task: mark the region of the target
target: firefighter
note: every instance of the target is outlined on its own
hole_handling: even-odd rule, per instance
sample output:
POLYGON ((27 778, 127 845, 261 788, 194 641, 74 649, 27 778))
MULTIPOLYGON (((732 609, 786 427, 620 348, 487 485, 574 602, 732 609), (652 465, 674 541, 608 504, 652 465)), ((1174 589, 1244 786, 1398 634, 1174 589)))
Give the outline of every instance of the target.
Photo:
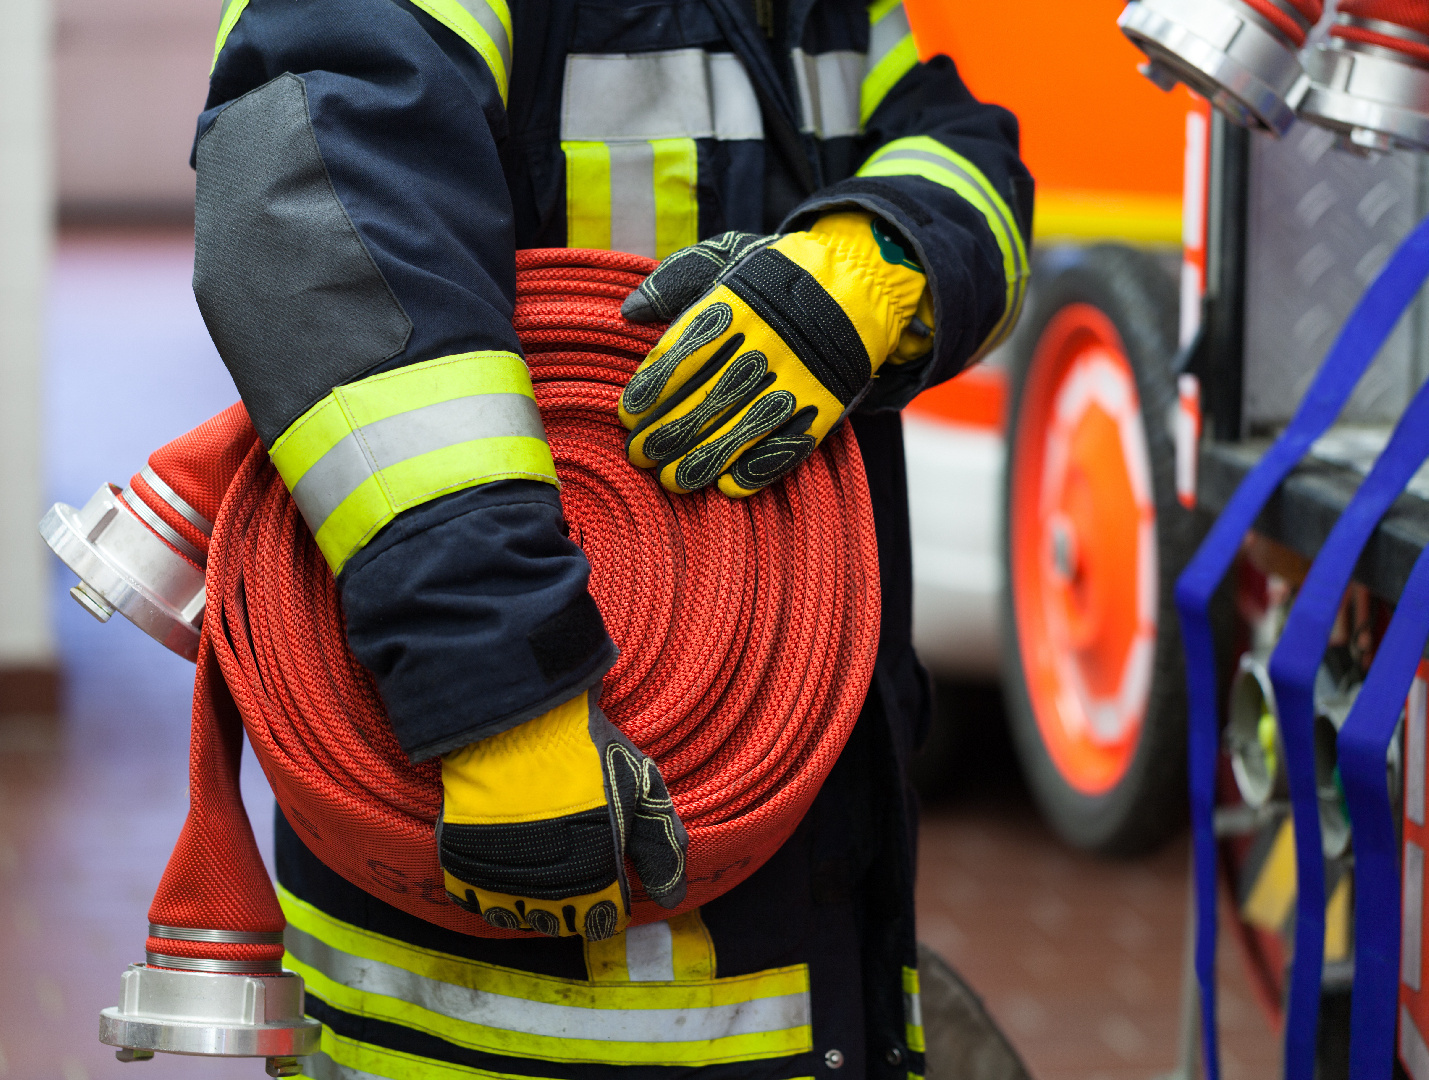
POLYGON ((1007 336, 1023 302, 1033 192, 1010 113, 972 98, 947 56, 920 62, 899 0, 455 0, 227 0, 192 158, 197 171, 195 297, 254 424, 338 578, 350 648, 375 677, 401 745, 414 762, 440 758, 445 800, 437 843, 451 900, 522 936, 491 940, 452 933, 387 906, 324 866, 280 814, 275 849, 291 954, 309 969, 307 1011, 323 1023, 323 1051, 307 1067, 317 1077, 614 1076, 679 1077, 917 1076, 923 1073, 912 900, 914 812, 903 769, 929 718, 927 679, 910 646, 910 551, 899 409, 921 390, 955 375, 1007 336), (701 908, 652 925, 628 927, 627 855, 649 896, 670 908, 684 896, 685 832, 656 767, 600 714, 599 685, 617 654, 587 589, 588 562, 565 532, 554 472, 512 325, 515 250, 551 246, 611 248, 664 259, 623 310, 635 320, 674 322, 622 396, 630 459, 677 493, 713 486, 744 498, 798 466, 839 422, 851 423, 864 457, 876 521, 884 608, 874 680, 851 740, 795 835, 746 881, 701 908))

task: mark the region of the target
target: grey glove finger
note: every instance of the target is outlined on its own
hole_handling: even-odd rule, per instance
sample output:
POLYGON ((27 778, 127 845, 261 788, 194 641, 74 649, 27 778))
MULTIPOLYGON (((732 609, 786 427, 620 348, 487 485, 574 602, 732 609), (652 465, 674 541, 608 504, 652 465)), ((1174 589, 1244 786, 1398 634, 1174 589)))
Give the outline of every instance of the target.
POLYGON ((666 257, 639 288, 626 299, 621 308, 623 317, 637 323, 672 322, 693 303, 710 290, 725 270, 751 251, 775 240, 778 236, 736 232, 727 232, 703 242, 681 249, 666 257))
POLYGON ((682 902, 687 892, 686 867, 688 836, 655 762, 640 751, 596 707, 591 709, 590 731, 601 755, 614 825, 624 852, 629 857, 649 896, 663 907, 672 908, 682 902))

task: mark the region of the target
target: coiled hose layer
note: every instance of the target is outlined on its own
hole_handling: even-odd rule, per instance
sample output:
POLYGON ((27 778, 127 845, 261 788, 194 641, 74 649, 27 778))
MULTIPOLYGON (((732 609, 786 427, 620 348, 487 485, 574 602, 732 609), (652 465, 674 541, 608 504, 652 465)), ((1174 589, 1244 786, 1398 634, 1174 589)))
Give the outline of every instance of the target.
MULTIPOLYGON (((732 501, 714 491, 674 497, 626 460, 616 404, 622 388, 662 331, 625 322, 618 306, 655 263, 620 253, 554 249, 518 253, 516 322, 560 477, 565 517, 592 564, 591 592, 621 653, 600 697, 605 713, 659 764, 690 835, 688 910, 725 892, 761 866, 793 832, 841 750, 858 715, 872 674, 880 612, 876 543, 865 476, 855 438, 845 425, 794 475, 747 500, 732 501)), ((149 914, 153 925, 248 931, 280 931, 284 923, 238 797, 239 716, 286 818, 316 855, 343 877, 402 910, 457 931, 485 937, 517 937, 446 901, 432 833, 441 800, 439 763, 410 764, 398 745, 372 679, 346 648, 338 590, 328 567, 261 445, 253 444, 221 503, 208 555, 207 601, 193 712, 190 814, 149 914)), ((151 955, 208 958, 265 967, 281 956, 281 945, 182 941, 150 937, 151 955)), ((633 881, 635 923, 669 918, 633 881)))

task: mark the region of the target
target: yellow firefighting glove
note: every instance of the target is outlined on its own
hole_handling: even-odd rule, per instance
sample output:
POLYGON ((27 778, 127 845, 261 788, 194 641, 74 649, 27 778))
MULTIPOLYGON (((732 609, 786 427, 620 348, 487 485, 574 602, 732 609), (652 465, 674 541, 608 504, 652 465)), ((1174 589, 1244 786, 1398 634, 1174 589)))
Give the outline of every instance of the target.
POLYGON ((870 387, 874 375, 884 363, 912 360, 931 349, 931 302, 924 273, 888 227, 867 213, 849 211, 824 216, 809 231, 766 237, 731 232, 670 255, 623 305, 624 314, 635 322, 677 319, 644 361, 621 396, 620 419, 631 430, 626 449, 633 465, 658 469, 661 484, 678 494, 716 483, 727 496, 743 497, 776 481, 805 460, 870 387))
POLYGON ((449 897, 496 927, 533 930, 551 937, 574 936, 600 941, 623 931, 630 919, 630 893, 623 860, 628 855, 648 895, 665 908, 679 905, 686 893, 685 862, 688 838, 655 763, 638 750, 584 694, 526 723, 446 755, 442 763, 444 806, 437 827, 437 846, 449 897))

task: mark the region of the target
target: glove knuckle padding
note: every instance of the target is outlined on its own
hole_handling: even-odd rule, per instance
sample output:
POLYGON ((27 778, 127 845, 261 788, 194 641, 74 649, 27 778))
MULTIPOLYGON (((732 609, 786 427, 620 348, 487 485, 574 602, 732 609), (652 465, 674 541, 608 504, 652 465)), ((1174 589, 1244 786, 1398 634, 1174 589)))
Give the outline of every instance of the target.
POLYGON ((631 379, 622 395, 622 409, 634 417, 649 410, 658 403, 676 369, 686 360, 703 347, 715 341, 729 329, 733 319, 733 313, 728 304, 712 304, 698 312, 683 329, 674 343, 661 354, 650 357, 631 379))
POLYGON ((813 453, 818 444, 813 436, 805 434, 775 435, 761 440, 742 455, 730 469, 730 478, 741 488, 755 490, 767 486, 799 465, 813 453))
POLYGON ((775 430, 793 414, 798 404, 794 394, 784 390, 776 390, 757 399, 731 427, 714 438, 696 447, 679 460, 674 472, 675 483, 683 489, 694 490, 714 482, 740 452, 753 441, 775 430))
POLYGON ((736 357, 720 375, 713 388, 682 416, 653 425, 645 436, 641 452, 658 463, 664 464, 686 453, 699 442, 705 430, 726 414, 751 402, 763 387, 768 373, 768 363, 763 353, 752 349, 736 357))

